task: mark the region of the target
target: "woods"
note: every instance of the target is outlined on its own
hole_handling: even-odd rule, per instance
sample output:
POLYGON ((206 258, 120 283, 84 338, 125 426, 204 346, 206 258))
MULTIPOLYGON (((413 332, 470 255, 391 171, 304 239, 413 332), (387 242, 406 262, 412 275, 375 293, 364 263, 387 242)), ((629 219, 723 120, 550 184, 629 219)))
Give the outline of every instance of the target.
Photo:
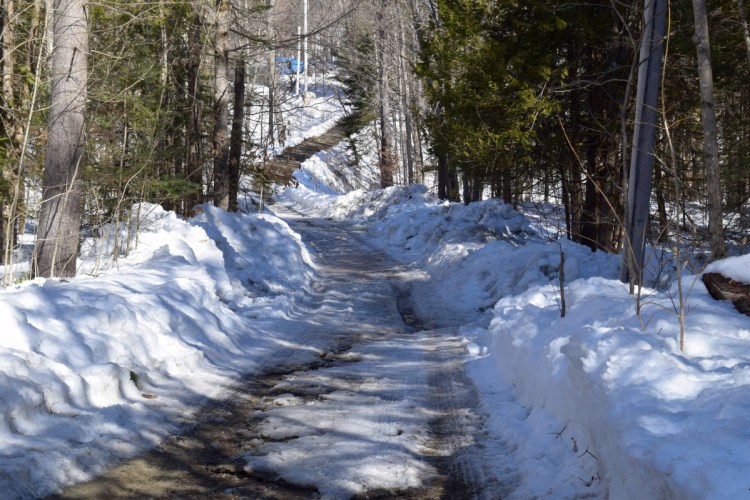
POLYGON ((88 497, 203 498, 735 498, 749 486, 740 471, 750 466, 750 379, 747 372, 750 335, 749 303, 750 32, 744 0, 577 0, 100 0, 0 0, 0 441, 0 491, 12 498, 88 497))
POLYGON ((644 9, 654 2, 628 3, 601 0, 536 2, 445 0, 383 0, 325 3, 290 0, 229 0, 90 4, 81 24, 63 15, 70 2, 2 0, 2 110, 0 156, 2 163, 0 240, 5 263, 11 265, 27 220, 38 217, 35 274, 67 275, 79 232, 127 220, 129 208, 139 201, 157 202, 184 215, 203 200, 234 211, 242 174, 259 180, 273 177, 263 169, 268 147, 283 145, 288 132, 281 106, 310 94, 309 78, 335 70, 350 108, 346 122, 355 163, 369 140, 376 140, 381 186, 425 182, 442 198, 466 203, 492 196, 515 205, 528 202, 556 204, 568 238, 597 250, 615 253, 666 239, 679 230, 717 259, 743 243, 748 219, 750 131, 747 109, 750 48, 743 1, 669 3, 666 36, 656 35, 664 54, 663 78, 651 79, 648 90, 659 99, 645 106, 656 126, 653 146, 641 151, 653 165, 653 193, 646 193, 641 216, 628 215, 628 190, 633 181, 634 134, 641 125, 637 94, 643 71, 644 9), (279 57, 300 60, 298 49, 308 58, 299 75, 279 69, 279 57), (65 38, 87 36, 88 49, 79 38, 69 46, 65 38), (642 238, 628 225, 640 219, 642 238), (62 30, 61 21, 79 30, 62 30))

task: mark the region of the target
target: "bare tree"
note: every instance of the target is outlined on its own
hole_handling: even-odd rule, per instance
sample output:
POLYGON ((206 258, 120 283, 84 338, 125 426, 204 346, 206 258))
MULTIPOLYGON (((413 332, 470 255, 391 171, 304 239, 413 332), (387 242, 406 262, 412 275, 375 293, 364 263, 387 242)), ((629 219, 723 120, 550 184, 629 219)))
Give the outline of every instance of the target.
POLYGON ((625 257, 622 272, 622 279, 640 285, 642 281, 645 239, 647 229, 651 195, 655 136, 657 117, 657 106, 662 67, 663 38, 665 34, 667 2, 663 0, 646 0, 644 7, 644 29, 641 41, 635 116, 628 193, 626 221, 627 229, 627 237, 624 244, 625 257))
POLYGON ((695 22, 694 42, 696 47, 699 78, 703 133, 704 137, 703 146, 704 163, 706 175, 707 202, 709 218, 708 227, 712 259, 723 258, 726 254, 723 233, 722 208, 722 194, 720 180, 718 133, 713 85, 713 75, 710 48, 707 12, 705 0, 692 0, 695 22))
POLYGON ((48 138, 44 169, 42 202, 35 251, 35 269, 37 275, 47 277, 55 276, 68 277, 75 275, 82 210, 81 203, 81 181, 88 69, 88 24, 84 0, 56 0, 54 4, 53 23, 53 32, 51 105, 48 124, 48 138))
POLYGON ((228 211, 238 211, 237 200, 239 188, 240 166, 241 161, 243 140, 242 138, 243 132, 245 97, 245 79, 246 75, 245 66, 245 62, 240 56, 235 63, 234 86, 234 104, 230 142, 229 165, 228 179, 229 183, 228 188, 228 211))
POLYGON ((214 205, 223 209, 229 209, 229 144, 228 131, 229 109, 229 82, 228 77, 229 55, 229 31, 230 21, 228 0, 216 0, 214 46, 214 132, 213 136, 214 156, 214 170, 213 174, 214 186, 214 205))

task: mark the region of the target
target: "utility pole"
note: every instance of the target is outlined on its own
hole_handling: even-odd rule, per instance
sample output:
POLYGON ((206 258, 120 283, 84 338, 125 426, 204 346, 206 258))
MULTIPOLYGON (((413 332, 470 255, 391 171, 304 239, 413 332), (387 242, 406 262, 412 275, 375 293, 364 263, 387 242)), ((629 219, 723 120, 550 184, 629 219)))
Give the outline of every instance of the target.
POLYGON ((300 72, 301 50, 301 28, 298 24, 297 31, 298 40, 297 49, 297 54, 295 63, 296 65, 296 96, 300 96, 300 72))
POLYGON ((304 92, 307 93, 308 91, 308 0, 303 0, 303 6, 304 4, 303 13, 304 50, 304 92))

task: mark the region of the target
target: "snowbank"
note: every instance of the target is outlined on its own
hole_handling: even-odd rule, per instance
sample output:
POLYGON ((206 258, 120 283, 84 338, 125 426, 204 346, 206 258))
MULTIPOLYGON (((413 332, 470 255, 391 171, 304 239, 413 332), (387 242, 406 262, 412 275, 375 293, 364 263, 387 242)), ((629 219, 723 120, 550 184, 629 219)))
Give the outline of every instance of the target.
POLYGON ((334 194, 341 194, 361 189, 366 190, 377 189, 380 185, 380 176, 377 166, 377 152, 372 141, 367 138, 365 132, 360 132, 354 137, 354 142, 359 150, 359 165, 355 160, 354 156, 350 149, 350 143, 346 140, 325 151, 320 152, 303 162, 299 170, 295 171, 293 175, 300 185, 310 191, 329 195, 334 194))
POLYGON ((443 202, 428 193, 423 185, 371 191, 358 190, 339 196, 313 192, 304 186, 287 190, 277 197, 278 201, 294 204, 295 209, 319 216, 351 221, 367 227, 370 241, 399 259, 426 271, 427 275, 414 281, 414 302, 419 315, 441 325, 457 325, 473 321, 477 315, 491 308, 501 297, 524 292, 529 286, 539 283, 557 282, 561 253, 565 251, 565 275, 567 280, 600 275, 616 277, 619 264, 617 259, 602 253, 592 253, 588 248, 563 240, 555 241, 539 236, 525 217, 500 201, 493 200, 467 205, 443 202))
MULTIPOLYGON (((365 227, 373 243, 426 271, 413 285, 418 312, 428 326, 459 325, 468 342, 469 368, 489 413, 487 429, 514 446, 523 474, 514 497, 577 497, 592 495, 613 498, 745 498, 749 489, 750 452, 745 445, 750 439, 750 319, 738 314, 729 304, 713 301, 697 276, 682 277, 687 298, 685 353, 680 353, 676 283, 663 292, 644 288, 641 315, 636 314, 635 299, 616 278, 620 260, 564 240, 553 241, 534 230, 525 218, 495 200, 463 206, 438 202, 418 186, 326 197, 303 188, 286 191, 281 198, 312 214, 351 220, 365 227), (565 254, 566 317, 562 318, 559 273, 561 249, 565 254)), ((750 256, 716 262, 707 269, 749 282, 750 256)))
MULTIPOLYGON (((612 280, 594 278, 572 282, 568 289, 569 315, 560 319, 554 292, 547 286, 535 287, 521 295, 503 299, 495 306, 489 347, 498 369, 517 386, 523 403, 542 408, 569 424, 580 445, 590 446, 600 459, 595 469, 607 481, 611 498, 736 498, 747 495, 750 458, 744 445, 750 438, 750 389, 746 356, 750 343, 750 319, 735 313, 730 305, 714 302, 699 281, 695 283, 688 304, 685 354, 679 352, 679 327, 670 298, 656 293, 648 299, 640 318, 636 315, 633 296, 628 295, 627 286, 612 280)), ((684 284, 692 285, 696 277, 687 277, 684 284)))
POLYGON ((206 205, 198 218, 188 223, 154 205, 144 205, 137 249, 110 268, 94 264, 95 253, 113 248, 111 243, 91 246, 83 270, 100 269, 97 278, 83 274, 69 281, 42 278, 0 291, 0 317, 2 321, 0 348, 0 487, 7 498, 42 497, 64 484, 85 480, 108 464, 133 455, 175 429, 201 400, 215 396, 232 384, 239 374, 274 361, 271 355, 280 345, 245 317, 272 301, 277 310, 288 304, 273 296, 307 287, 314 274, 302 241, 283 221, 271 215, 233 216, 206 205))

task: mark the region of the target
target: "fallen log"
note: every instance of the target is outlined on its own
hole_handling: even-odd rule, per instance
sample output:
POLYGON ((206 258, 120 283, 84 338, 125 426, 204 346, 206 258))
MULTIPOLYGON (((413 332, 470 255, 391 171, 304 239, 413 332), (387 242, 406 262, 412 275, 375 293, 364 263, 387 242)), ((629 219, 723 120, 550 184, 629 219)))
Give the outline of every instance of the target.
POLYGON ((701 277, 711 296, 717 300, 729 300, 739 312, 750 317, 750 284, 738 282, 717 273, 706 273, 701 277))

